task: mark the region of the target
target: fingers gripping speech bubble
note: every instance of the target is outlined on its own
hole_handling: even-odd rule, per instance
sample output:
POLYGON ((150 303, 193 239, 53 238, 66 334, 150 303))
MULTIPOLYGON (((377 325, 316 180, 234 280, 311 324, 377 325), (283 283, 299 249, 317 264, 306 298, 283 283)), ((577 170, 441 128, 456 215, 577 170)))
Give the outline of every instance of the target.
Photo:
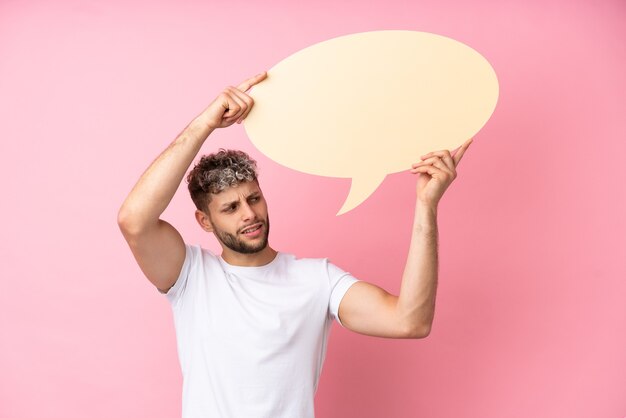
POLYGON ((455 40, 432 33, 390 30, 359 33, 331 39, 303 49, 286 58, 267 71, 267 78, 251 90, 254 107, 243 123, 248 136, 259 150, 278 163, 301 172, 317 175, 352 179, 349 195, 337 215, 353 209, 370 196, 382 182, 387 174, 407 170, 425 154, 431 151, 456 148, 479 131, 494 111, 498 97, 499 87, 495 72, 487 60, 473 49, 455 40))

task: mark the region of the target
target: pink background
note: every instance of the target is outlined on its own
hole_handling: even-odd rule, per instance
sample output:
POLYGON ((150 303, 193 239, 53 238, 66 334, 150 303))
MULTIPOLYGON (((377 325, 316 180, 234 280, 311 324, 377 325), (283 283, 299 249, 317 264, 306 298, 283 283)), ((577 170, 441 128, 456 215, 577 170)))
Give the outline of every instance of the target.
MULTIPOLYGON (((422 1, 188 2, 2 1, 0 5, 0 179, 3 197, 0 278, 0 417, 180 417, 181 379, 170 307, 140 272, 116 225, 117 209, 143 171, 189 121, 227 85, 235 84, 309 45, 349 33, 388 29, 428 31, 451 37, 478 49, 495 67, 501 87, 499 106, 462 161, 457 179, 440 203, 440 283, 433 331, 426 340, 393 340, 361 336, 335 325, 316 400, 318 418, 439 417, 622 417, 626 415, 626 199, 624 194, 626 139, 626 4, 622 1, 422 1)), ((262 185, 270 204, 273 247, 303 256, 327 257, 358 277, 397 293, 407 250, 414 200, 415 178, 407 172, 391 175, 364 205, 343 216, 334 217, 349 188, 349 180, 309 176, 282 167, 258 153, 239 125, 214 133, 204 146, 203 154, 221 147, 242 148, 260 161, 262 185)), ((195 224, 192 202, 183 183, 163 217, 177 227, 187 242, 218 249, 216 242, 195 224)))

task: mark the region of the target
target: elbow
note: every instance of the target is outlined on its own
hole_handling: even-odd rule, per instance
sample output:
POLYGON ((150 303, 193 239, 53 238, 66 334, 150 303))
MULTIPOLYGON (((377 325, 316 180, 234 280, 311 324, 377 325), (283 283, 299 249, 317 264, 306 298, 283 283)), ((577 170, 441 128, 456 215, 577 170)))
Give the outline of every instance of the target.
POLYGON ((130 217, 128 212, 122 208, 118 211, 117 218, 117 222, 118 226, 123 232, 131 229, 133 225, 133 223, 130 217))
POLYGON ((428 337, 431 331, 434 316, 431 310, 429 314, 420 313, 413 315, 409 318, 405 318, 404 322, 405 338, 415 339, 419 339, 428 337))
POLYGON ((141 225, 138 221, 137 217, 133 215, 130 211, 122 207, 119 211, 117 217, 117 222, 118 226, 122 233, 126 236, 133 236, 139 234, 141 231, 141 225))
POLYGON ((120 208, 117 215, 117 219, 118 227, 119 225, 121 227, 127 223, 127 215, 123 208, 120 208))
POLYGON ((407 337, 413 339, 422 339, 428 337, 431 331, 432 326, 431 325, 433 324, 418 324, 418 325, 411 327, 408 333, 407 332, 407 337))

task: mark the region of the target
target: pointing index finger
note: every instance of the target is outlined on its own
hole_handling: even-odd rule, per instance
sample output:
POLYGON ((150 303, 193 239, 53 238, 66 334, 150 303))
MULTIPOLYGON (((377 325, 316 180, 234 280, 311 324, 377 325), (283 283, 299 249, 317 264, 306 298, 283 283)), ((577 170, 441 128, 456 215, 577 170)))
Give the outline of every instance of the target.
POLYGON ((265 71, 252 77, 246 80, 240 84, 237 88, 243 92, 245 92, 251 88, 251 87, 265 79, 267 76, 267 72, 265 71))
POLYGON ((460 146, 456 153, 454 154, 453 158, 455 166, 457 166, 470 144, 473 142, 473 138, 470 138, 470 139, 460 146))

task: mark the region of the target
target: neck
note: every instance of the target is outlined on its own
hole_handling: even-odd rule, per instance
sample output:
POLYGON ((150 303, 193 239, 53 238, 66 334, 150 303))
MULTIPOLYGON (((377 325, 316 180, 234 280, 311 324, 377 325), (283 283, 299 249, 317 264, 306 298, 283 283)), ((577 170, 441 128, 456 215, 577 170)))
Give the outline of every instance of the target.
POLYGON ((256 267, 268 264, 273 261, 277 254, 277 252, 268 245, 264 249, 257 253, 247 254, 236 252, 224 246, 221 256, 228 264, 236 266, 251 267, 256 267))

